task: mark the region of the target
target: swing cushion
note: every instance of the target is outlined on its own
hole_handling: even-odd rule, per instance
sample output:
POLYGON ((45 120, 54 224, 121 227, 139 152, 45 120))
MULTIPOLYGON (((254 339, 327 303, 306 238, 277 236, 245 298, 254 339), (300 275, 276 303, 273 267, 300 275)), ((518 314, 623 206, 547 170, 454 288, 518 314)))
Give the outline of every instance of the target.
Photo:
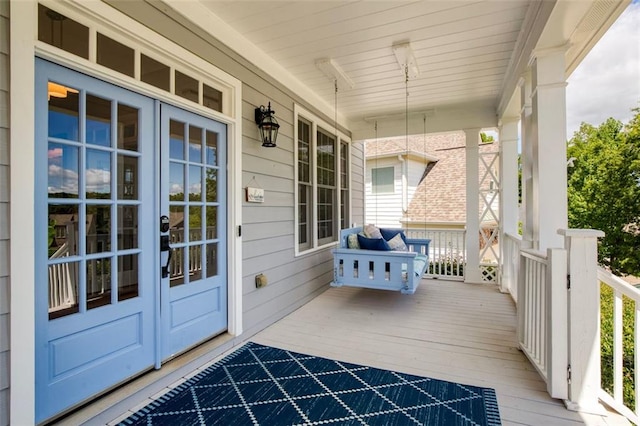
POLYGON ((350 249, 360 249, 360 246, 358 240, 358 234, 354 233, 348 235, 348 239, 347 241, 349 250, 350 249))
POLYGON ((402 229, 383 228, 379 228, 382 236, 386 241, 390 241, 392 239, 397 235, 400 234, 401 238, 406 245, 406 240, 407 238, 405 234, 402 229))
POLYGON ((363 232, 367 238, 378 239, 383 238, 388 241, 388 238, 384 238, 384 237, 381 232, 381 229, 376 226, 372 224, 365 225, 363 232))
POLYGON ((408 251, 408 248, 400 233, 397 233, 396 235, 387 241, 387 243, 391 250, 396 251, 408 251))
POLYGON ((357 237, 359 245, 361 249, 370 250, 387 251, 391 250, 387 242, 382 238, 368 238, 358 234, 357 237))

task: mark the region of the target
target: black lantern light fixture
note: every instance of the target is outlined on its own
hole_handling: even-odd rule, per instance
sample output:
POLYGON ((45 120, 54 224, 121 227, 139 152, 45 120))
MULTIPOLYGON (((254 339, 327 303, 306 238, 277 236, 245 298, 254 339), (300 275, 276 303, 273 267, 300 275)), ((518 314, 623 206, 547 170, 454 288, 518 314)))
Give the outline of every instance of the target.
POLYGON ((268 107, 261 106, 255 109, 255 120, 259 130, 260 138, 263 147, 276 147, 276 142, 278 131, 280 126, 273 115, 276 112, 271 109, 269 101, 268 107))

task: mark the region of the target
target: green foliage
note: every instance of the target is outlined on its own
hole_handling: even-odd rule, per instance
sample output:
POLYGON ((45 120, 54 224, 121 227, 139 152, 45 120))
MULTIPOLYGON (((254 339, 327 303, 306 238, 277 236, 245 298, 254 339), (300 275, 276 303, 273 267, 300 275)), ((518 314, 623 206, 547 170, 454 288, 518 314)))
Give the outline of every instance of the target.
POLYGON ((600 240, 599 255, 599 262, 608 267, 616 274, 640 274, 640 233, 634 231, 634 227, 640 223, 640 155, 640 110, 636 110, 636 116, 624 127, 621 122, 611 118, 598 127, 583 123, 570 141, 567 151, 568 157, 573 159, 573 167, 568 167, 568 192, 569 224, 570 228, 589 228, 603 230, 606 235, 600 240))
POLYGON ((464 269, 466 264, 462 258, 458 256, 454 256, 442 256, 437 260, 430 260, 427 274, 442 275, 464 276, 464 269))
POLYGON ((487 135, 486 133, 482 132, 480 134, 482 144, 483 143, 495 142, 494 141, 494 137, 491 135, 487 135))
MULTIPOLYGON (((613 395, 613 312, 614 296, 613 289, 604 283, 601 283, 600 291, 601 339, 601 385, 604 390, 613 395)), ((635 305, 634 301, 624 296, 623 301, 623 316, 622 320, 623 334, 623 400, 625 405, 629 408, 635 410, 634 373, 635 369, 634 362, 634 321, 635 305)))

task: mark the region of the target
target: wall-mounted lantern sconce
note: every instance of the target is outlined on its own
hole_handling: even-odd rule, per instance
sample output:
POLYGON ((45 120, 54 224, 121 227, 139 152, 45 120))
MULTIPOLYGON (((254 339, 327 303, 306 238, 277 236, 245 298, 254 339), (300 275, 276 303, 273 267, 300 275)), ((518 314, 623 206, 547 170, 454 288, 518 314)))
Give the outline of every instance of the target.
POLYGON ((258 127, 263 147, 276 147, 276 141, 279 127, 280 127, 277 121, 273 115, 276 111, 271 110, 269 101, 268 107, 261 106, 255 109, 255 120, 258 127))

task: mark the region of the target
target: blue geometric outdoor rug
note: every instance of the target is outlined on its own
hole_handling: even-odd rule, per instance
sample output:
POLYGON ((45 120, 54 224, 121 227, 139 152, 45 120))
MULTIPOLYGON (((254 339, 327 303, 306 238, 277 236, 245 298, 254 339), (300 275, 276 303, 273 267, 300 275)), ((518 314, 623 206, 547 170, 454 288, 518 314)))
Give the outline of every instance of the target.
POLYGON ((297 353, 250 342, 124 420, 120 425, 359 425, 463 425, 493 426, 501 423, 494 389, 464 385, 347 363, 297 353))

